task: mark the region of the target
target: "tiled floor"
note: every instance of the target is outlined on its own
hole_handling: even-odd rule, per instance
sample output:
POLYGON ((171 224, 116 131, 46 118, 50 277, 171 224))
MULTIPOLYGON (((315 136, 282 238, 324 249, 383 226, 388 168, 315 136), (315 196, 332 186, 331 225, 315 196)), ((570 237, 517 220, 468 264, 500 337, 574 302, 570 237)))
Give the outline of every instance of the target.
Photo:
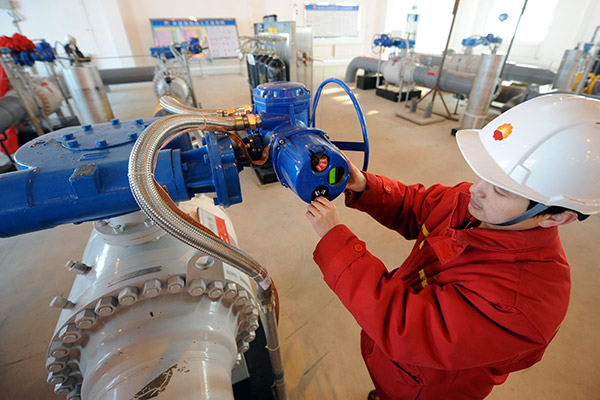
MULTIPOLYGON (((364 400, 372 385, 359 353, 359 328, 322 279, 320 272, 312 260, 312 252, 318 240, 305 216, 306 205, 279 184, 261 186, 251 170, 243 170, 241 176, 244 203, 229 208, 241 248, 268 269, 278 289, 281 303, 280 334, 290 399, 364 400)), ((55 295, 68 295, 73 277, 63 266, 67 259, 80 259, 91 228, 88 223, 78 226, 61 226, 51 230, 0 240, 0 381, 1 399, 57 399, 46 381, 45 354, 59 314, 47 305, 55 295)), ((600 398, 600 291, 600 245, 600 216, 562 228, 564 246, 572 267, 573 288, 570 309, 561 329, 541 362, 529 370, 513 374, 505 384, 495 389, 489 398, 493 400, 587 400, 600 398)), ((461 157, 449 130, 458 123, 444 122, 427 126, 418 126, 393 115, 399 105, 375 96, 374 92, 357 90, 358 98, 366 115, 371 145, 370 171, 410 182, 454 184, 474 177, 461 157)), ((337 204, 343 220, 390 269, 399 266, 412 245, 358 212, 345 209, 339 198, 337 204)), ((359 140, 360 129, 352 107, 342 91, 333 87, 325 91, 320 103, 318 125, 334 139, 359 140)), ((245 104, 249 102, 249 90, 244 77, 237 75, 198 77, 195 82, 198 96, 204 107, 213 108, 245 104)), ((152 116, 155 102, 150 83, 114 86, 109 95, 116 118, 127 119, 152 116)), ((360 166, 362 157, 351 155, 354 162, 360 166)), ((340 77, 344 75, 342 70, 335 73, 340 77)), ((333 75, 327 70, 325 77, 333 75)))

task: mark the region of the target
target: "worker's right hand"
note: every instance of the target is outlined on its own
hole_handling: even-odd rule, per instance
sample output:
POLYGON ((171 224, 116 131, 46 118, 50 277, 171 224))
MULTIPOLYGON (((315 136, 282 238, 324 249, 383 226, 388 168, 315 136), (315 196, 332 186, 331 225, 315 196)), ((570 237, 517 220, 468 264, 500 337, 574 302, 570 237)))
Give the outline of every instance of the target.
POLYGON ((348 163, 349 167, 349 180, 345 188, 357 192, 363 192, 366 188, 367 181, 366 178, 360 170, 360 169, 353 164, 343 152, 342 154, 348 163))

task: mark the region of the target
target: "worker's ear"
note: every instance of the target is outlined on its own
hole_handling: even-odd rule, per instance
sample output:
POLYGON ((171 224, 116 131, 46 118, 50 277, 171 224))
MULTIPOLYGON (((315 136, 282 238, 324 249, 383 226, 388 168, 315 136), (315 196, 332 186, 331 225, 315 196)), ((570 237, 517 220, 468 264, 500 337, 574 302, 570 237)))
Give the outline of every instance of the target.
POLYGON ((539 217, 538 224, 540 227, 547 228, 555 226, 566 225, 577 220, 577 214, 572 211, 565 211, 559 214, 551 214, 543 215, 539 217))

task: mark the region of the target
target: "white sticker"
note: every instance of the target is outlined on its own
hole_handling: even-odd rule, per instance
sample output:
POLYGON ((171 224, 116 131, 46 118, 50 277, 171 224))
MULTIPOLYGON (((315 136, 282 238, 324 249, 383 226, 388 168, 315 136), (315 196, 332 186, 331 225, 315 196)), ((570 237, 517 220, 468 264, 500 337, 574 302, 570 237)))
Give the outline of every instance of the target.
POLYGON ((252 53, 248 53, 247 56, 248 63, 251 65, 255 65, 255 61, 252 53))

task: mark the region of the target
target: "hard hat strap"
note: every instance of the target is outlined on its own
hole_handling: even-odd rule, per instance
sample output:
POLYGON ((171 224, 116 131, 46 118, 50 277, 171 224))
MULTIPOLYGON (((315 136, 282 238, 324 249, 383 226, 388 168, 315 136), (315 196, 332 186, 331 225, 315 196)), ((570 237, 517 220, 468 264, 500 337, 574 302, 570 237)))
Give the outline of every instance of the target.
POLYGON ((508 221, 501 223, 495 224, 487 222, 488 224, 498 226, 511 226, 538 215, 550 207, 540 203, 537 203, 536 205, 519 216, 508 221))

